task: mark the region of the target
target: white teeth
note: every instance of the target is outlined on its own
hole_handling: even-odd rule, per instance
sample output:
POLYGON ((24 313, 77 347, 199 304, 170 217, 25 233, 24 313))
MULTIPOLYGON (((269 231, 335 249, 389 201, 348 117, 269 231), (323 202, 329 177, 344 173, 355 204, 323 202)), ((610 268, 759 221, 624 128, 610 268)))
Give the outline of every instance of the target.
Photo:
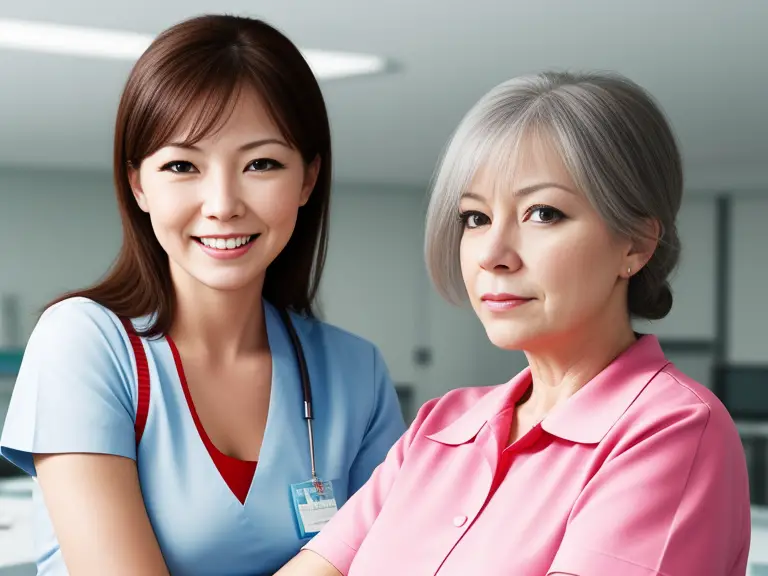
POLYGON ((228 238, 210 238, 208 237, 200 238, 201 243, 208 247, 223 250, 234 249, 246 244, 251 240, 251 236, 242 236, 244 237, 228 238))

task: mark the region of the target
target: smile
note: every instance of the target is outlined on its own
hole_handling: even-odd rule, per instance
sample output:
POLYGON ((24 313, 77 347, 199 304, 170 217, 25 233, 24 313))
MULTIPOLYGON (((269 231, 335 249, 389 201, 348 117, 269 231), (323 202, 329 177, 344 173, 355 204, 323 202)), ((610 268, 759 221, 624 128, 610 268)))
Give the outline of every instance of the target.
POLYGON ((220 238, 214 237, 195 237, 195 240, 207 248, 218 250, 234 250, 242 247, 248 244, 258 237, 258 234, 233 237, 220 238))

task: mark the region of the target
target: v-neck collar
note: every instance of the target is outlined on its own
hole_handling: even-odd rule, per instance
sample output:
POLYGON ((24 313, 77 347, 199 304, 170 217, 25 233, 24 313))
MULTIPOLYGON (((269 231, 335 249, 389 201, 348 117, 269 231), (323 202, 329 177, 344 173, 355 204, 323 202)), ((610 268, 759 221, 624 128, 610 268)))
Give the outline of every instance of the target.
POLYGON ((285 386, 280 384, 287 379, 295 379, 298 373, 292 378, 290 362, 292 351, 292 346, 277 310, 273 305, 263 300, 264 317, 272 364, 271 371, 270 398, 265 428, 258 462, 241 460, 222 453, 215 445, 207 434, 195 407, 187 382, 182 360, 174 341, 168 334, 165 338, 171 352, 179 381, 192 421, 213 465, 233 496, 242 506, 246 505, 254 486, 259 468, 269 467, 277 455, 275 443, 270 441, 275 425, 273 421, 276 412, 280 412, 276 407, 282 404, 285 386))

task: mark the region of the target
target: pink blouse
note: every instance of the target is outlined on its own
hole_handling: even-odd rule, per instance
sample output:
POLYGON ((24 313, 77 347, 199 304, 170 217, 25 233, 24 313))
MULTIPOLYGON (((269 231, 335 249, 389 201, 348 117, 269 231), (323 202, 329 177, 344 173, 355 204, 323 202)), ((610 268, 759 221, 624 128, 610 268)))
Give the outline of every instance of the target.
POLYGON ((746 572, 750 538, 750 502, 745 454, 733 421, 720 401, 706 388, 687 377, 666 360, 655 336, 645 336, 514 444, 506 446, 516 402, 531 384, 530 370, 526 369, 505 386, 457 389, 424 405, 407 433, 396 444, 368 482, 305 548, 320 554, 346 576, 437 575, 442 576, 493 575, 538 576, 560 574, 583 576, 743 576, 746 572))

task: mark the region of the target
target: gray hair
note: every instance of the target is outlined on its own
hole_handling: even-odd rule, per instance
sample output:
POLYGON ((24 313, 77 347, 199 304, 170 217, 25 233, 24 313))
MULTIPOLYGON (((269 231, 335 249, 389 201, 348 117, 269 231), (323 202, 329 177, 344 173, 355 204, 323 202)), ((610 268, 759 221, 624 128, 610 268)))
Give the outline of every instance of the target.
POLYGON ((438 290, 448 301, 459 303, 466 298, 458 254, 462 231, 458 216, 459 198, 468 188, 479 169, 489 165, 501 171, 514 165, 523 137, 545 137, 554 145, 576 185, 615 233, 632 238, 647 236, 647 222, 651 219, 659 223, 661 230, 659 243, 649 263, 629 280, 628 311, 638 318, 657 319, 665 317, 672 307, 672 296, 668 280, 679 259, 680 243, 675 224, 682 198, 683 186, 682 163, 674 135, 660 108, 640 86, 617 74, 548 72, 514 79, 492 88, 465 116, 448 144, 434 178, 427 216, 425 254, 430 277, 438 290))

